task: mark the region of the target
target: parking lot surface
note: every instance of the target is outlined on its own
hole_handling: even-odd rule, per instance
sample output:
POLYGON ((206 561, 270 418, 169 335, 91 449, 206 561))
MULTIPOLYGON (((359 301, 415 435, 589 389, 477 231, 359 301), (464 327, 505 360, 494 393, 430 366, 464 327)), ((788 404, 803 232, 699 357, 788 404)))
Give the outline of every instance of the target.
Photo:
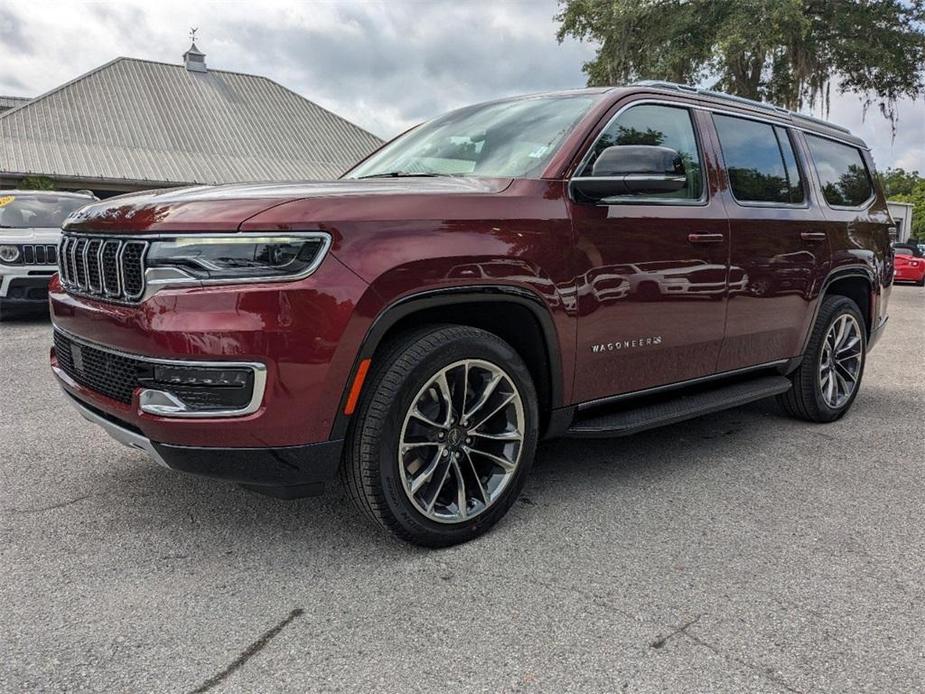
POLYGON ((467 691, 796 692, 921 692, 925 674, 925 290, 899 286, 893 290, 890 327, 868 362, 862 391, 848 417, 828 426, 787 420, 770 401, 617 441, 556 441, 541 447, 533 475, 509 516, 484 538, 460 547, 433 552, 400 544, 356 517, 340 488, 315 499, 286 502, 159 468, 83 421, 61 398, 46 365, 51 332, 46 318, 0 324, 0 691, 467 691))

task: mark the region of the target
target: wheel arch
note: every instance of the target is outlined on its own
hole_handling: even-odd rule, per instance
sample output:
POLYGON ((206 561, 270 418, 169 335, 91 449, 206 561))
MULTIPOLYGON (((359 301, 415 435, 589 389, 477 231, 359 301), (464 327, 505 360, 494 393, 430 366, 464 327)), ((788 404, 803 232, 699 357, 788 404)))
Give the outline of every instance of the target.
POLYGON ((875 277, 870 269, 865 267, 852 267, 833 271, 825 280, 818 297, 811 321, 803 342, 801 355, 805 353, 824 298, 829 295, 839 295, 852 299, 858 306, 864 318, 867 338, 869 339, 875 327, 875 321, 873 313, 875 307, 874 294, 876 283, 875 277))
POLYGON ((833 273, 827 280, 823 289, 822 296, 831 295, 840 295, 852 299, 858 306, 865 320, 867 334, 868 338, 875 327, 873 312, 874 306, 874 296, 875 281, 870 271, 862 268, 855 268, 833 273))
POLYGON ((407 330, 429 324, 461 324, 488 330, 509 342, 524 360, 534 380, 541 413, 541 431, 546 428, 552 411, 563 405, 562 358, 557 331, 551 313, 541 298, 529 290, 503 285, 482 285, 424 291, 397 300, 382 310, 374 320, 363 339, 343 391, 333 426, 332 438, 341 438, 346 435, 351 417, 344 413, 353 381, 361 363, 367 359, 373 359, 376 352, 394 336, 407 330))

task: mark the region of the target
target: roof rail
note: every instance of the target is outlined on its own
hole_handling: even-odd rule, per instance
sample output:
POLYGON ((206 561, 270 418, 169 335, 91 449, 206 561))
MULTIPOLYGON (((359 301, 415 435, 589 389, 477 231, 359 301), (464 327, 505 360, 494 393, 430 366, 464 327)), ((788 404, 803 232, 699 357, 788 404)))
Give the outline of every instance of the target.
POLYGON ((643 86, 674 90, 694 94, 698 94, 718 99, 734 102, 778 114, 788 115, 793 118, 798 119, 845 133, 850 135, 850 130, 846 128, 821 119, 788 110, 788 109, 767 103, 730 94, 667 81, 653 80, 636 81, 633 86, 643 86))

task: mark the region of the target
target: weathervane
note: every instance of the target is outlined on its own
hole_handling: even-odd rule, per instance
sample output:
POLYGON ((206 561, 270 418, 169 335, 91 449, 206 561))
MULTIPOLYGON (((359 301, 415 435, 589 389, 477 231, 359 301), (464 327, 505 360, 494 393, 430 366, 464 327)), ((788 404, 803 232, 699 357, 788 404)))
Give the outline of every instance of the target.
POLYGON ((198 27, 194 27, 190 29, 189 37, 190 36, 192 42, 195 43, 196 36, 197 30, 198 32, 198 27))

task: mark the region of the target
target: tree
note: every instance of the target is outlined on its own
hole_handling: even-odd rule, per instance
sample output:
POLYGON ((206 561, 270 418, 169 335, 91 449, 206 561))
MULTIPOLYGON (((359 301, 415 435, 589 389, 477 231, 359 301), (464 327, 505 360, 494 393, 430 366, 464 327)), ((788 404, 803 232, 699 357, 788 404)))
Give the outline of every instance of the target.
POLYGON ((912 220, 909 236, 925 242, 925 179, 916 171, 908 172, 901 168, 890 169, 879 175, 886 197, 891 201, 909 203, 913 205, 912 220))
POLYGON ((820 103, 828 111, 832 85, 841 93, 856 93, 863 99, 865 109, 875 104, 896 130, 898 100, 925 95, 925 0, 559 0, 559 41, 568 36, 600 44, 595 59, 583 65, 590 86, 614 85, 645 79, 658 79, 690 84, 709 82, 712 88, 753 99, 769 101, 796 111, 820 103))
POLYGON ((23 178, 20 187, 25 190, 55 190, 55 183, 49 178, 44 176, 28 176, 23 178))
POLYGON ((910 237, 925 242, 925 179, 920 179, 917 185, 907 194, 901 194, 890 197, 891 201, 910 203, 913 205, 912 217, 912 224, 910 230, 910 237))
POLYGON ((884 189, 885 194, 888 198, 898 195, 910 195, 917 185, 925 181, 919 174, 918 171, 907 172, 901 168, 890 168, 885 171, 878 174, 884 189))

